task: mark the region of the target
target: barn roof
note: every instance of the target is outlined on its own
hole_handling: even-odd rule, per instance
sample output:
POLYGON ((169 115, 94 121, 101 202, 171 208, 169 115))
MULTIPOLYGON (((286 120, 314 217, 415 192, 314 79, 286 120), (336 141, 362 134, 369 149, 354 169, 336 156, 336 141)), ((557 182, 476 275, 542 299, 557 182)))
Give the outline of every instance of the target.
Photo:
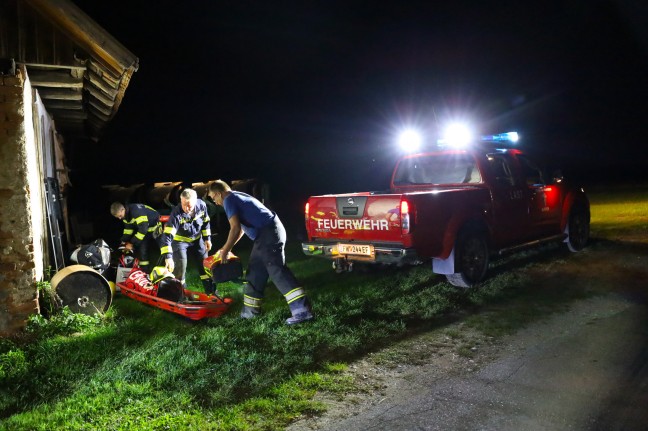
POLYGON ((138 69, 139 59, 69 0, 3 0, 0 13, 0 58, 13 58, 16 62, 26 66, 31 83, 38 91, 48 111, 53 117, 60 132, 68 137, 98 140, 102 131, 118 110, 133 73, 138 69))

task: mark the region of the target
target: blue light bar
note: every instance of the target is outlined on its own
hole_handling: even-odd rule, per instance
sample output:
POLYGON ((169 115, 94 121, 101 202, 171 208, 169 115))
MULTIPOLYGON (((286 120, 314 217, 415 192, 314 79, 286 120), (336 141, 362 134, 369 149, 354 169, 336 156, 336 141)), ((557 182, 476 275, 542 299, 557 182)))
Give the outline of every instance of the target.
POLYGON ((481 137, 481 141, 494 142, 504 142, 517 143, 519 140, 519 136, 517 132, 508 132, 499 134, 491 135, 486 135, 481 137))

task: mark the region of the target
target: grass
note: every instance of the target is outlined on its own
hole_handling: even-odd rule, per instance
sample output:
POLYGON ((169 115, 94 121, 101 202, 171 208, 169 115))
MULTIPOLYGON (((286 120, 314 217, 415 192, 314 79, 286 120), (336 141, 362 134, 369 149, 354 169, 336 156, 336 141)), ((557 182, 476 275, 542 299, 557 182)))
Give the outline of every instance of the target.
POLYGON ((589 194, 591 205, 591 220, 593 233, 596 237, 608 239, 632 239, 648 237, 648 188, 644 185, 628 186, 612 189, 595 190, 589 194))
MULTIPOLYGON (((481 288, 463 292, 453 288, 426 265, 412 268, 335 274, 327 261, 302 257, 298 243, 294 240, 287 251, 289 264, 312 298, 317 320, 294 328, 283 325, 290 312, 280 294, 270 285, 263 317, 250 321, 237 319, 241 301, 241 286, 231 283, 219 287, 222 293, 234 297, 236 305, 222 318, 193 322, 123 297, 117 297, 106 316, 94 319, 69 320, 56 326, 56 319, 22 339, 0 340, 0 430, 147 430, 172 429, 221 430, 280 430, 297 417, 321 413, 326 407, 313 399, 317 391, 343 394, 354 389, 354 382, 343 372, 350 361, 432 328, 443 329, 446 322, 461 320, 467 328, 477 329, 488 336, 501 337, 566 306, 570 301, 594 293, 593 286, 565 288, 564 284, 547 282, 565 261, 574 258, 561 247, 547 246, 496 262, 486 283, 481 288)), ((592 231, 597 238, 631 237, 645 231, 648 197, 638 190, 592 193, 592 231)), ((457 354, 471 358, 474 345, 459 329, 447 330, 446 335, 459 343, 457 354)), ((399 361, 399 353, 380 359, 385 362, 399 361)), ((236 250, 245 261, 248 253, 244 247, 236 250)))

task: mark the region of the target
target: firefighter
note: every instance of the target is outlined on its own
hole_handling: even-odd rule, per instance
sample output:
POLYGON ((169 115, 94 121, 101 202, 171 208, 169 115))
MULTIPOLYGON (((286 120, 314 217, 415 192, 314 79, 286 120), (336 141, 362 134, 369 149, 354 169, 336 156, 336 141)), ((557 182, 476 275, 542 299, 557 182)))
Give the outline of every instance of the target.
POLYGON ((206 294, 216 293, 212 280, 206 273, 202 263, 212 246, 211 239, 210 220, 205 202, 197 198, 197 192, 192 189, 184 189, 180 197, 180 204, 174 207, 164 228, 161 240, 161 254, 164 258, 166 267, 186 287, 186 276, 188 257, 195 262, 200 273, 200 277, 206 294))
POLYGON ((138 203, 128 204, 125 205, 120 202, 115 202, 111 204, 110 212, 113 216, 123 221, 124 225, 123 234, 121 238, 121 244, 124 249, 134 253, 139 260, 139 264, 145 272, 149 272, 152 267, 150 259, 151 250, 159 246, 156 240, 162 232, 162 226, 159 220, 160 216, 158 212, 152 208, 146 205, 138 203))
POLYGON ((245 233, 253 242, 253 247, 250 255, 246 277, 247 281, 243 289, 244 301, 241 318, 253 318, 260 314, 264 293, 268 278, 272 280, 285 299, 293 316, 286 320, 286 324, 291 325, 308 321, 314 318, 307 295, 290 269, 286 266, 284 249, 286 241, 286 232, 277 214, 270 210, 254 197, 242 192, 232 191, 229 185, 221 180, 217 180, 209 186, 209 196, 218 205, 223 205, 230 224, 230 230, 226 242, 221 249, 217 251, 217 256, 228 256, 234 246, 245 233))

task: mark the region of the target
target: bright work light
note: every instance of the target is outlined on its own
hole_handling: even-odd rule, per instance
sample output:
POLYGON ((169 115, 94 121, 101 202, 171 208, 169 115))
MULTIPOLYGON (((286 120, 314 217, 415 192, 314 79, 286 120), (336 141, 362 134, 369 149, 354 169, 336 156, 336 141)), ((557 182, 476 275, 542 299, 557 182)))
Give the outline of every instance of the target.
POLYGON ((470 130, 466 125, 458 123, 453 124, 449 125, 444 134, 443 138, 438 140, 439 144, 461 148, 465 147, 471 142, 473 138, 472 134, 470 130))
POLYGON ((399 135, 398 142, 402 149, 408 152, 413 152, 419 149, 421 145, 422 138, 419 132, 413 129, 406 129, 399 135))

